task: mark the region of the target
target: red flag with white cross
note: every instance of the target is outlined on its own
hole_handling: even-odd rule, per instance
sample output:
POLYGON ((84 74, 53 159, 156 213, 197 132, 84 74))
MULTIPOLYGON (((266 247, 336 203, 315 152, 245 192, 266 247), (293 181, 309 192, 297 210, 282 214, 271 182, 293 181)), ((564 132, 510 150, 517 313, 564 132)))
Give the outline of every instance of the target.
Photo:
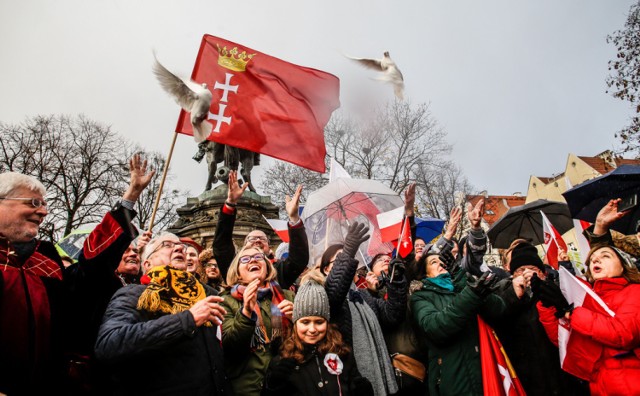
MULTIPOLYGON (((323 130, 333 111, 339 107, 339 79, 335 76, 325 72, 293 64, 230 41, 209 35, 204 35, 192 75, 192 80, 201 83, 206 83, 213 97, 205 127, 211 131, 207 139, 220 143, 268 155, 319 172, 325 172, 325 147, 323 130)), ((189 114, 183 110, 180 115, 176 129, 178 133, 193 135, 189 114)))

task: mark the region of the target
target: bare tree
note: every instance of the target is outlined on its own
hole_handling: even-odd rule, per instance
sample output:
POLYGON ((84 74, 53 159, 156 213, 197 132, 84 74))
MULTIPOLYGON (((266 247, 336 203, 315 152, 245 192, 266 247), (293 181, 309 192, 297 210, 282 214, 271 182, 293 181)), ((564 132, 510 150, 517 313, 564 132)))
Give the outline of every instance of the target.
POLYGON ((271 196, 273 203, 280 208, 280 214, 286 217, 285 202, 285 195, 292 196, 295 192, 298 185, 303 185, 302 200, 304 202, 308 193, 316 190, 326 184, 327 180, 323 176, 323 174, 280 161, 278 161, 264 172, 261 188, 267 195, 271 196))
MULTIPOLYGON (((468 192, 471 188, 459 169, 448 158, 451 148, 446 139, 446 134, 431 114, 429 106, 425 104, 414 106, 407 102, 394 102, 376 110, 373 117, 366 120, 356 121, 339 112, 335 112, 325 129, 325 138, 328 154, 344 167, 352 177, 374 179, 381 181, 395 191, 401 193, 413 181, 417 181, 423 192, 418 194, 418 202, 425 207, 425 214, 445 219, 454 203, 454 194, 458 191, 468 192)), ((319 174, 291 165, 278 162, 266 171, 266 179, 262 185, 265 192, 275 197, 280 197, 291 193, 299 182, 304 184, 307 192, 314 190, 325 184, 328 178, 322 178, 319 174)))
POLYGON ((98 222, 121 196, 128 181, 128 162, 129 156, 125 148, 129 145, 109 127, 88 119, 82 115, 74 117, 62 115, 50 115, 28 118, 19 125, 10 125, 0 122, 0 171, 14 171, 31 175, 39 179, 46 187, 49 214, 41 226, 41 234, 43 238, 55 241, 81 226, 98 222))
POLYGON ((635 153, 640 156, 640 1, 630 7, 629 14, 624 28, 615 32, 607 37, 607 42, 616 45, 616 59, 609 61, 609 69, 612 73, 607 79, 608 92, 617 98, 630 103, 634 114, 631 118, 629 125, 621 129, 616 135, 620 140, 623 146, 622 151, 635 153))
POLYGON ((417 194, 417 201, 422 215, 443 219, 447 218, 454 206, 461 205, 460 199, 456 199, 460 195, 465 196, 473 193, 473 188, 463 174, 460 168, 451 161, 443 161, 436 164, 422 163, 417 173, 416 181, 420 190, 424 192, 423 194, 417 194))

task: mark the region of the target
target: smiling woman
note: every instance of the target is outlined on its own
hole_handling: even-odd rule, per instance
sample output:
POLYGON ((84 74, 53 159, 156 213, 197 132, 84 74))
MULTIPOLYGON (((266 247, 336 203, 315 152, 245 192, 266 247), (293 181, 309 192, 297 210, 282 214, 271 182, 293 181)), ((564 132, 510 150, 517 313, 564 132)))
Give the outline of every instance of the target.
POLYGON ((226 310, 222 328, 222 343, 225 350, 225 365, 230 382, 235 394, 252 395, 259 395, 267 369, 272 357, 273 342, 280 343, 284 331, 290 328, 293 309, 293 292, 282 289, 276 281, 277 273, 275 268, 265 256, 263 251, 250 245, 241 249, 230 264, 226 279, 230 289, 224 297, 223 305, 226 310))

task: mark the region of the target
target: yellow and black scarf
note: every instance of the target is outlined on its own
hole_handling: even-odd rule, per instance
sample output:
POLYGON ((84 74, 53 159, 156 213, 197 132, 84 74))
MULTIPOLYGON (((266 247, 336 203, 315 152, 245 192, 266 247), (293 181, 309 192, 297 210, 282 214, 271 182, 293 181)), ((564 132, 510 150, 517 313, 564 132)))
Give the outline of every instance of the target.
MULTIPOLYGON (((146 274, 149 278, 149 284, 138 300, 137 309, 152 312, 159 312, 169 314, 176 314, 187 310, 197 302, 206 297, 206 292, 203 285, 199 283, 193 275, 185 271, 175 269, 167 265, 154 267, 146 274)), ((207 325, 212 325, 207 321, 207 325)))

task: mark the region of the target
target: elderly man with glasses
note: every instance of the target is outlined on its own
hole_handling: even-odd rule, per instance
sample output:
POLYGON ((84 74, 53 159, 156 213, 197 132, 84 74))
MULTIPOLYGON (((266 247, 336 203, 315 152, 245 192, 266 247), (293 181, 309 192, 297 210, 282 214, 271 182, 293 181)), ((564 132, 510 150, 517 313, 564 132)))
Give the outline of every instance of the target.
MULTIPOLYGON (((275 260, 267 235, 262 230, 253 230, 245 238, 244 247, 253 247, 262 251, 273 264, 278 274, 277 281, 284 290, 292 286, 307 266, 309 261, 309 245, 304 225, 298 214, 299 204, 302 186, 298 187, 293 197, 286 196, 286 210, 289 217, 288 230, 290 239, 289 256, 283 260, 275 260)), ((240 187, 237 178, 237 171, 231 171, 229 175, 227 200, 220 211, 216 228, 212 247, 214 256, 217 261, 223 279, 225 279, 230 265, 236 253, 232 237, 237 213, 236 206, 249 184, 240 187)))
POLYGON ((114 381, 115 393, 123 395, 157 394, 194 395, 216 395, 229 394, 225 375, 219 327, 226 311, 218 304, 223 300, 214 289, 199 282, 192 273, 187 272, 186 247, 176 235, 167 233, 154 237, 146 246, 142 255, 142 266, 145 272, 141 284, 122 288, 116 293, 107 308, 95 347, 96 357, 104 363, 114 381))
POLYGON ((135 214, 133 205, 154 174, 146 172, 146 164, 136 155, 131 161, 131 180, 121 203, 108 213, 88 238, 77 263, 65 268, 52 243, 37 239, 40 224, 48 213, 44 185, 34 177, 14 172, 0 173, 0 392, 10 394, 29 394, 71 392, 78 379, 86 385, 90 378, 77 376, 67 377, 68 372, 78 373, 77 362, 87 367, 101 317, 108 301, 115 290, 110 289, 110 282, 118 282, 115 271, 127 247, 137 233, 130 223, 135 214))

